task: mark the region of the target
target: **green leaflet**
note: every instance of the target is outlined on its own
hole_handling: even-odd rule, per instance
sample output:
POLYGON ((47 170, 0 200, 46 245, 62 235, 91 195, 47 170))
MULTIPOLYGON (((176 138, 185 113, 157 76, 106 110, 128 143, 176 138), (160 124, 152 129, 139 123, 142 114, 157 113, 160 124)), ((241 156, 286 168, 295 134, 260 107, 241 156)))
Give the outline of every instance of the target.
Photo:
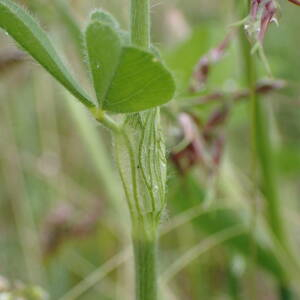
POLYGON ((107 94, 103 108, 109 111, 120 112, 137 112, 161 105, 172 99, 175 89, 175 83, 170 73, 158 60, 154 55, 145 51, 132 47, 124 47, 122 52, 117 70, 107 94))
POLYGON ((93 77, 94 86, 100 106, 105 110, 120 113, 137 112, 161 105, 169 101, 173 97, 175 86, 172 76, 153 54, 147 52, 140 49, 129 46, 122 46, 121 38, 118 32, 114 31, 112 27, 101 22, 93 21, 87 28, 85 37, 91 72, 93 77))
POLYGON ((46 34, 32 17, 24 10, 10 0, 0 0, 0 26, 18 42, 22 48, 23 48, 36 60, 54 77, 80 101, 86 106, 90 108, 94 106, 88 95, 81 88, 66 68, 57 53, 46 34))
POLYGON ((103 10, 97 9, 91 13, 90 18, 93 21, 97 21, 102 23, 106 25, 108 25, 117 30, 118 28, 119 30, 119 24, 117 20, 109 13, 103 10))
POLYGON ((115 73, 119 60, 120 55, 122 50, 121 46, 121 42, 119 37, 117 33, 109 26, 103 24, 97 21, 93 22, 87 27, 85 35, 86 45, 89 60, 89 64, 92 76, 97 97, 100 107, 104 106, 103 105, 106 94, 115 73))

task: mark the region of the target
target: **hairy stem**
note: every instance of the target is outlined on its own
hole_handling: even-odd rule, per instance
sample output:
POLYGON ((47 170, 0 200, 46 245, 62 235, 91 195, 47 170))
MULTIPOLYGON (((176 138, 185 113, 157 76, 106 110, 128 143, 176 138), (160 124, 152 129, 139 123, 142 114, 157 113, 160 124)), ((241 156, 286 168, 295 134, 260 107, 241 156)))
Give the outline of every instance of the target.
POLYGON ((131 25, 131 40, 133 44, 139 47, 146 49, 150 48, 150 0, 131 0, 131 21, 130 19, 131 25))
MULTIPOLYGON (((134 248, 135 268, 136 300, 157 300, 157 275, 156 266, 157 256, 156 252, 157 248, 157 241, 158 223, 155 219, 156 212, 154 210, 152 213, 132 218, 133 227, 132 234, 134 248)), ((131 43, 144 49, 149 49, 151 44, 150 31, 150 0, 131 0, 131 43)), ((139 150, 143 155, 147 155, 146 152, 139 150)), ((149 111, 144 113, 150 115, 152 111, 149 111)), ((150 155, 148 161, 151 163, 150 155)), ((153 127, 154 132, 157 129, 153 127)), ((157 114, 157 118, 159 118, 159 114, 157 114)))
POLYGON ((135 266, 136 298, 138 300, 157 300, 157 273, 156 269, 157 243, 157 230, 156 226, 151 228, 150 224, 145 223, 143 220, 135 220, 133 223, 133 238, 134 254, 135 266))

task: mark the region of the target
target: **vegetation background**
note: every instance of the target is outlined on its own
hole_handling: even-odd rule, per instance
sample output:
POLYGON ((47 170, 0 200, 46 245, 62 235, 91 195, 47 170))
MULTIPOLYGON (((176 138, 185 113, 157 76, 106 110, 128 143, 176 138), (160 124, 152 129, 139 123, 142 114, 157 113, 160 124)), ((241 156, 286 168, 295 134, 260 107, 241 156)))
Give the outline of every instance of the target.
MULTIPOLYGON (((11 39, 1 31, 0 38, 0 292, 7 282, 42 286, 52 299, 76 299, 131 300, 133 295, 132 266, 129 245, 129 219, 118 176, 115 171, 107 132, 93 121, 81 106, 27 56, 20 52, 11 39)), ((169 104, 165 110, 165 131, 170 159, 169 166, 168 208, 162 228, 159 268, 161 272, 160 280, 165 299, 259 299, 263 300, 290 299, 291 290, 295 299, 300 299, 299 288, 300 269, 285 256, 280 246, 275 243, 265 218, 266 210, 263 193, 255 183, 251 172, 253 167, 249 100, 232 102, 234 93, 245 88, 242 79, 245 73, 237 34, 222 60, 213 66, 203 96, 220 90, 227 98, 208 105, 196 105, 191 108, 184 97, 169 104), (174 149, 182 134, 182 128, 176 119, 183 110, 192 111, 200 123, 206 124, 214 112, 223 107, 224 101, 230 104, 230 113, 225 122, 221 122, 214 133, 221 137, 225 147, 220 164, 212 172, 199 161, 180 172, 174 163, 174 149)), ((267 107, 265 118, 269 124, 268 134, 272 142, 273 167, 280 201, 280 210, 286 231, 295 253, 299 252, 300 201, 300 91, 299 78, 300 10, 286 1, 281 1, 280 27, 272 25, 266 37, 265 50, 275 78, 285 80, 285 87, 265 94, 260 99, 267 107)), ((171 69, 181 75, 188 82, 199 59, 223 40, 231 24, 242 19, 234 0, 177 0, 152 0, 153 42, 161 51, 171 69)), ((128 2, 121 0, 71 0, 67 1, 23 0, 18 2, 28 7, 49 33, 83 85, 87 85, 88 76, 79 58, 83 55, 78 28, 83 29, 90 11, 95 8, 107 9, 119 19, 125 29, 128 25, 128 2)), ((259 63, 260 78, 267 77, 263 65, 259 63)), ((206 148, 208 157, 215 150, 206 148)))

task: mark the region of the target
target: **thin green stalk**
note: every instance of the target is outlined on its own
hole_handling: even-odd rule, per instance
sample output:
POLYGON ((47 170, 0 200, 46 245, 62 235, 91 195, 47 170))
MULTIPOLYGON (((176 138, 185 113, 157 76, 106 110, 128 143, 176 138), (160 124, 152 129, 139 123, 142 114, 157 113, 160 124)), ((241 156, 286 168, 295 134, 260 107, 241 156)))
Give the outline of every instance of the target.
MULTIPOLYGON (((277 188, 276 175, 275 177, 276 172, 273 159, 272 146, 270 136, 270 129, 268 125, 268 118, 265 103, 261 101, 260 97, 256 91, 257 75, 256 64, 256 60, 255 56, 251 54, 251 45, 247 39, 243 30, 240 30, 240 37, 245 76, 245 81, 250 91, 251 119, 252 149, 253 155, 253 171, 254 183, 261 186, 265 198, 266 218, 275 239, 275 246, 278 242, 285 251, 288 257, 296 263, 296 261, 293 256, 284 228, 279 197, 277 188), (260 174, 261 182, 258 182, 257 173, 260 174)), ((250 10, 250 1, 248 0, 241 4, 243 5, 242 11, 244 12, 246 6, 248 13, 250 10)), ((286 283, 279 287, 290 295, 290 290, 286 283)), ((254 220, 256 217, 256 202, 254 205, 254 220)), ((283 293, 280 294, 281 299, 286 299, 283 293)), ((251 227, 255 228, 256 221, 255 220, 251 227)), ((254 259, 255 257, 255 248, 254 250, 254 259)))
POLYGON ((251 53, 251 45, 244 36, 241 36, 242 50, 246 78, 246 83, 250 91, 251 109, 251 118, 252 144, 254 155, 253 161, 261 175, 262 184, 261 185, 266 201, 266 213, 269 225, 277 239, 284 245, 286 244, 286 240, 283 227, 282 219, 280 211, 281 210, 276 181, 274 164, 272 156, 272 149, 268 125, 267 115, 265 111, 264 105, 256 91, 257 74, 256 67, 256 59, 251 53))
POLYGON ((130 14, 131 18, 130 23, 131 21, 131 40, 133 44, 139 47, 146 49, 150 47, 150 0, 131 0, 131 10, 130 14))
MULTIPOLYGON (((158 224, 155 219, 155 211, 146 216, 142 215, 133 218, 132 223, 132 234, 134 250, 135 272, 136 298, 138 300, 157 300, 157 272, 156 268, 157 254, 157 246, 158 224)), ((131 40, 132 44, 145 49, 149 49, 151 44, 150 31, 150 0, 131 0, 130 23, 131 21, 131 40)), ((152 162, 150 158, 149 160, 150 164, 152 162)), ((146 112, 146 114, 150 114, 150 112, 146 112)), ((154 126, 152 130, 156 130, 154 126)), ((140 153, 142 153, 140 148, 140 153)))
MULTIPOLYGON (((249 90, 249 95, 251 139, 251 152, 252 156, 251 167, 251 177, 254 187, 252 194, 253 199, 251 205, 251 221, 249 225, 250 253, 248 264, 248 275, 250 280, 249 297, 254 299, 257 298, 257 289, 255 277, 257 253, 256 244, 256 231, 258 214, 257 213, 257 203, 258 193, 256 186, 258 182, 257 177, 258 166, 257 153, 257 119, 258 115, 257 114, 258 96, 256 92, 256 82, 257 80, 255 60, 251 53, 251 45, 247 39, 244 29, 241 27, 239 31, 239 37, 241 49, 244 78, 244 82, 249 90)), ((250 1, 246 0, 241 3, 239 0, 234 1, 238 6, 238 14, 242 18, 250 12, 250 1)))
POLYGON ((111 130, 112 132, 116 133, 120 133, 121 131, 121 127, 111 118, 106 114, 103 110, 99 109, 92 107, 94 108, 90 108, 91 113, 92 113, 96 120, 102 124, 107 128, 111 130))
POLYGON ((256 265, 256 237, 257 217, 258 219, 257 205, 258 191, 256 190, 256 186, 258 182, 257 178, 258 164, 258 159, 257 155, 258 149, 258 142, 257 138, 259 137, 258 126, 258 120, 260 116, 258 113, 258 109, 259 101, 255 86, 257 81, 256 74, 256 70, 255 61, 251 54, 251 49, 249 41, 245 38, 245 33, 240 30, 240 37, 242 45, 243 57, 244 61, 245 79, 246 84, 249 89, 250 93, 250 119, 251 135, 252 159, 251 163, 252 167, 251 171, 251 175, 254 185, 254 189, 252 193, 252 203, 251 207, 252 211, 251 220, 249 228, 250 245, 251 249, 250 248, 249 271, 250 283, 249 296, 254 299, 257 298, 257 287, 255 279, 256 265))
POLYGON ((135 287, 136 291, 136 300, 157 300, 157 272, 156 268, 157 254, 157 228, 155 225, 151 228, 147 223, 141 219, 133 221, 133 235, 134 257, 135 267, 136 281, 135 279, 136 285, 135 287))

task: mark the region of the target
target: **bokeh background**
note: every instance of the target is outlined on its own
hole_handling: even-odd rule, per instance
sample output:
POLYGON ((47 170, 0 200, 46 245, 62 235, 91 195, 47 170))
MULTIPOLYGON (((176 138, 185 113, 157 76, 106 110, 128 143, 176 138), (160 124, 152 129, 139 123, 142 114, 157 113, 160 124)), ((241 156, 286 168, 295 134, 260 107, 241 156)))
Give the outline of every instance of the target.
MULTIPOLYGON (((274 240, 266 222, 265 201, 261 188, 253 183, 250 109, 247 95, 240 101, 233 101, 236 94, 245 89, 243 65, 238 34, 234 36, 222 60, 213 66, 204 90, 196 97, 187 96, 180 90, 190 83, 193 70, 200 58, 221 42, 230 30, 229 25, 243 18, 237 7, 238 1, 228 0, 152 0, 153 42, 160 50, 168 65, 180 82, 177 99, 162 110, 169 159, 168 186, 168 205, 162 228, 159 267, 163 299, 212 299, 216 300, 243 299, 273 300, 278 299, 300 299, 299 289, 300 269, 286 257, 274 240), (205 164, 205 158, 194 157, 194 149, 183 152, 183 161, 175 150, 183 136, 184 116, 192 117, 186 122, 195 122, 200 141, 204 143, 207 157, 217 161, 212 169, 205 164), (188 103, 217 92, 224 96, 205 105, 188 103), (215 114, 220 113, 220 120, 213 124, 208 139, 203 129, 215 114), (229 110, 224 118, 224 103, 229 110)), ((0 40, 0 292, 12 288, 30 289, 24 299, 38 299, 39 290, 36 286, 42 287, 51 299, 114 300, 133 300, 132 263, 129 236, 130 225, 125 201, 113 161, 109 133, 95 123, 85 110, 28 56, 19 50, 11 39, 1 30, 0 40)), ((277 191, 279 195, 281 216, 292 248, 299 253, 300 203, 300 87, 299 82, 300 8, 282 0, 279 26, 272 24, 265 40, 265 50, 276 84, 259 98, 266 106, 265 117, 268 121, 277 191)), ((125 29, 128 25, 128 2, 121 0, 70 0, 66 1, 25 0, 17 2, 26 6, 50 35, 56 47, 84 87, 90 89, 80 34, 87 22, 89 13, 94 8, 105 8, 116 16, 125 29)), ((262 80, 267 75, 263 64, 258 62, 259 76, 262 80)))

